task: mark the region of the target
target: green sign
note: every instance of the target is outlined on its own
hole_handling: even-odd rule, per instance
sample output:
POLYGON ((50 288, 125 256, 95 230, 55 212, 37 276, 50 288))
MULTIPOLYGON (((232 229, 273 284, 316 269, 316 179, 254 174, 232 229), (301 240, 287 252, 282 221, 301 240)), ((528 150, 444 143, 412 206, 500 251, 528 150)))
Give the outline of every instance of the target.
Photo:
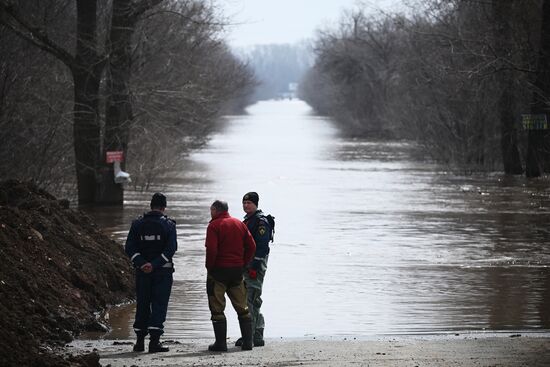
POLYGON ((525 130, 547 130, 548 128, 547 114, 522 114, 522 123, 525 130))

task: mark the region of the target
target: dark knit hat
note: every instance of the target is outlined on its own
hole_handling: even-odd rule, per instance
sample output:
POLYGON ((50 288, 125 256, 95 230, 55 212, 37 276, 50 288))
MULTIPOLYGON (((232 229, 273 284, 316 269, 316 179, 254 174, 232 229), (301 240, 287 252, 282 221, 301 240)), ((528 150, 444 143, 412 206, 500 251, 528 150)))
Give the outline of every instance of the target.
POLYGON ((247 192, 243 197, 243 201, 248 200, 252 202, 258 207, 259 197, 258 193, 254 192, 247 192))
POLYGON ((150 204, 151 208, 166 208, 167 204, 166 196, 161 193, 157 192, 152 197, 151 202, 150 204))

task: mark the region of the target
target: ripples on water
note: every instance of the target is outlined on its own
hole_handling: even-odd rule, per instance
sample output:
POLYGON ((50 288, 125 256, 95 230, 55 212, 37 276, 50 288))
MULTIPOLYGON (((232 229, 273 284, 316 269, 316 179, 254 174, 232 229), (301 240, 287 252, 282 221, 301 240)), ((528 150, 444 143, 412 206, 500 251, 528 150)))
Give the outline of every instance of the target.
MULTIPOLYGON (((308 106, 298 101, 270 101, 251 106, 249 115, 228 117, 226 130, 215 136, 205 149, 184 160, 183 169, 158 189, 166 192, 169 200, 169 214, 177 220, 179 251, 175 259, 177 269, 166 329, 166 338, 208 337, 212 335, 205 292, 204 236, 209 217, 208 207, 215 198, 229 201, 231 215, 241 217, 240 199, 245 192, 254 190, 260 193, 260 207, 276 216, 277 230, 265 283, 263 312, 266 316, 266 337, 298 337, 308 335, 361 335, 472 330, 537 329, 550 328, 550 232, 550 190, 546 181, 496 175, 459 176, 442 171, 438 166, 410 160, 412 147, 406 143, 362 141, 341 138, 329 120, 314 116, 308 106)), ((150 193, 127 192, 123 210, 91 213, 122 245, 131 219, 147 207, 150 193)), ((131 334, 132 306, 111 312, 114 331, 108 337, 126 337, 131 334)), ((235 312, 228 308, 229 335, 239 335, 235 312)))

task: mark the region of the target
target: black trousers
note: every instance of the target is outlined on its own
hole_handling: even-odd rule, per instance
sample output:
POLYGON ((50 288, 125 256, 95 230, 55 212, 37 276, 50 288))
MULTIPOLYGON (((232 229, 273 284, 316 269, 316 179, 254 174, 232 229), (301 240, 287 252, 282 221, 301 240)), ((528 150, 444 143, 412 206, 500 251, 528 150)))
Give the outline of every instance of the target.
POLYGON ((163 334, 167 311, 173 280, 173 268, 155 269, 152 273, 146 274, 140 270, 136 270, 136 291, 137 301, 135 322, 133 326, 137 335, 147 335, 148 333, 159 336, 163 334))

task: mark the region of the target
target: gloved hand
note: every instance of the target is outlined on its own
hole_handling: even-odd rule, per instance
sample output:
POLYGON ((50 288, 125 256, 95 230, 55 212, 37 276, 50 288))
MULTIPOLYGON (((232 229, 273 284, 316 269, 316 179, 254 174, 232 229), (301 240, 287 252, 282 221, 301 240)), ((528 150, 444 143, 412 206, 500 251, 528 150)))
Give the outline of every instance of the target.
POLYGON ((261 260, 254 259, 250 264, 250 268, 251 268, 257 271, 261 269, 261 260))
POLYGON ((248 274, 251 279, 256 279, 257 277, 257 271, 255 269, 251 268, 248 269, 248 274))

